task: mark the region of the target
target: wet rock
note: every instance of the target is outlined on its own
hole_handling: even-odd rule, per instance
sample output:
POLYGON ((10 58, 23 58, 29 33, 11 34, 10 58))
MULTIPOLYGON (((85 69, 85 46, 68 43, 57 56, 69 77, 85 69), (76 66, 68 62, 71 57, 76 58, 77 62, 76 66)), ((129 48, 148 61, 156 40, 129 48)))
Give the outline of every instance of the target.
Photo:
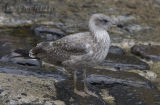
POLYGON ((125 50, 117 46, 111 46, 108 53, 110 54, 123 55, 125 54, 125 50))
POLYGON ((18 55, 24 57, 29 57, 29 51, 22 49, 16 49, 14 52, 16 57, 16 53, 18 57, 18 55))
POLYGON ((121 24, 117 24, 117 27, 121 28, 125 27, 121 24))
POLYGON ((0 58, 8 54, 10 54, 11 50, 11 49, 10 46, 11 48, 10 44, 2 42, 0 42, 0 58))
POLYGON ((131 48, 131 52, 136 55, 146 59, 149 60, 156 61, 160 61, 160 48, 159 50, 160 46, 158 45, 145 45, 139 44, 141 45, 136 45, 131 48))
POLYGON ((64 35, 65 37, 65 33, 61 30, 57 28, 42 27, 41 27, 36 27, 34 30, 35 34, 41 38, 47 40, 56 40, 63 37, 64 35))
POLYGON ((128 72, 116 71, 117 72, 112 71, 108 71, 104 70, 105 71, 100 70, 99 73, 89 75, 87 78, 87 82, 91 84, 96 85, 101 87, 105 86, 103 87, 107 86, 105 87, 109 86, 107 87, 113 86, 117 84, 128 86, 136 87, 147 88, 151 89, 154 88, 154 87, 149 80, 146 79, 135 73, 128 72))
MULTIPOLYGON (((91 97, 93 96, 86 97, 84 98, 80 96, 73 93, 73 80, 68 80, 62 81, 56 84, 57 96, 58 99, 62 100, 68 105, 91 105, 89 104, 96 105, 105 105, 113 103, 113 105, 153 105, 149 103, 159 102, 159 93, 151 82, 146 79, 135 73, 126 72, 122 71, 115 72, 111 71, 101 70, 94 69, 90 69, 86 71, 89 75, 87 77, 87 81, 89 89, 90 90, 96 93, 99 97, 100 98, 91 97), (103 90, 107 89, 108 90, 107 94, 104 90, 100 92, 100 89, 104 89, 103 90), (149 98, 152 97, 150 102, 148 99, 149 98), (102 95, 100 97, 99 93, 100 94, 102 95), (149 91, 149 93, 146 92, 149 91), (108 102, 105 101, 108 100, 108 102), (122 88, 122 92, 121 90, 122 88)), ((82 91, 83 91, 83 84, 82 79, 78 79, 77 88, 82 91)))
POLYGON ((39 68, 31 66, 24 66, 17 64, 10 63, 6 62, 7 63, 0 62, 0 72, 8 74, 24 75, 25 76, 33 76, 39 78, 51 78, 57 81, 61 81, 66 79, 67 77, 67 75, 62 72, 57 70, 58 69, 51 68, 53 69, 47 69, 39 68))
POLYGON ((29 57, 29 54, 27 50, 19 49, 16 50, 10 54, 2 57, 0 60, 2 62, 10 62, 22 65, 31 66, 36 66, 40 67, 41 65, 40 61, 36 59, 33 59, 29 57))
MULTIPOLYGON (((88 97, 84 97, 84 98, 78 95, 73 92, 73 81, 71 80, 67 80, 60 82, 56 84, 57 96, 58 99, 62 100, 68 105, 108 105, 105 101, 101 99, 101 97, 98 98, 90 96, 88 97)), ((83 92, 83 86, 81 84, 83 83, 79 82, 77 84, 79 90, 80 88, 83 92)), ((90 90, 92 90, 94 93, 96 90, 96 95, 98 90, 97 91, 95 87, 94 89, 93 86, 89 86, 91 87, 90 90)))
POLYGON ((100 91, 102 92, 103 100, 105 96, 107 100, 109 100, 107 101, 114 104, 112 105, 153 105, 160 102, 159 92, 155 86, 150 81, 139 75, 135 73, 130 72, 118 71, 114 72, 112 71, 100 70, 90 69, 86 71, 91 75, 88 75, 87 78, 87 83, 91 84, 94 86, 95 86, 100 89, 106 90, 106 91, 100 91), (108 95, 106 92, 107 91, 108 95))
POLYGON ((156 72, 153 72, 153 67, 151 67, 151 70, 147 71, 133 70, 129 71, 135 73, 136 73, 151 81, 155 81, 156 80, 158 76, 156 72))
POLYGON ((22 57, 18 57, 12 58, 9 56, 5 56, 1 58, 0 61, 3 62, 10 62, 15 63, 20 65, 29 66, 36 66, 40 67, 41 65, 41 63, 36 59, 26 59, 22 57))
POLYGON ((115 100, 115 98, 110 95, 108 89, 104 88, 106 89, 101 89, 101 93, 100 94, 104 101, 110 105, 116 105, 115 100))
POLYGON ((150 69, 149 65, 148 64, 133 56, 123 55, 108 54, 106 60, 105 60, 99 65, 104 66, 108 66, 113 67, 118 70, 129 70, 133 69, 146 70, 150 69))
POLYGON ((126 86, 116 85, 118 86, 115 86, 111 88, 107 89, 109 90, 109 94, 113 96, 111 97, 114 97, 116 102, 116 105, 157 105, 159 104, 156 104, 160 102, 160 96, 158 91, 156 90, 149 89, 143 88, 128 87, 126 86))

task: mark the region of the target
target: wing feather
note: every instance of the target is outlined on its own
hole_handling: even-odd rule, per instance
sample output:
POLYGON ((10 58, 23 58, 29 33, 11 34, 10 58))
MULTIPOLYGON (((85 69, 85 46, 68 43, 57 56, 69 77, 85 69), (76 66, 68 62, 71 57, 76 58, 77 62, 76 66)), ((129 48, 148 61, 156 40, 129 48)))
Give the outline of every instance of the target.
POLYGON ((56 41, 44 42, 42 42, 36 47, 42 50, 36 50, 39 51, 44 51, 41 53, 42 52, 37 52, 40 54, 37 54, 38 58, 39 58, 49 63, 50 63, 54 64, 53 63, 57 64, 58 63, 62 63, 64 61, 69 60, 71 56, 75 56, 84 55, 88 53, 90 46, 91 42, 89 42, 88 38, 86 38, 91 36, 87 35, 89 33, 82 34, 80 33, 76 35, 74 34, 75 35, 70 35, 60 39, 56 41), (83 37, 80 36, 83 35, 83 37), (84 43, 85 40, 85 45, 84 43))

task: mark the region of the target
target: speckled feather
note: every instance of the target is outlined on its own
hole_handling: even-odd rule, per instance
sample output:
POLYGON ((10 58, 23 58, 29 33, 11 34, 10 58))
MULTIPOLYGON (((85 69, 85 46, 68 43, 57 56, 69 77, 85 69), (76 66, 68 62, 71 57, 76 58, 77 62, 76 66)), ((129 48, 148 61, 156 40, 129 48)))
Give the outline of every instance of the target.
POLYGON ((88 53, 91 48, 92 48, 91 45, 93 45, 93 40, 88 40, 91 38, 92 38, 89 34, 89 32, 85 32, 87 33, 81 33, 70 35, 67 36, 56 41, 52 41, 44 42, 39 43, 36 47, 32 49, 32 53, 36 54, 37 53, 36 57, 40 58, 41 59, 46 62, 58 65, 60 64, 61 65, 63 61, 71 60, 70 58, 74 56, 84 55, 88 53), (84 39, 86 43, 83 43, 84 39))
POLYGON ((30 51, 30 56, 35 57, 37 57, 46 62, 49 63, 56 65, 59 65, 67 67, 68 66, 76 66, 74 67, 82 66, 94 66, 103 61, 107 55, 109 49, 110 43, 110 39, 109 35, 106 30, 109 27, 110 23, 104 23, 103 20, 110 22, 109 18, 106 16, 102 14, 96 14, 92 16, 89 22, 89 24, 90 32, 86 32, 82 33, 72 34, 62 38, 56 41, 42 42, 38 44, 37 45, 37 46, 30 51), (105 27, 106 24, 106 29, 105 27))

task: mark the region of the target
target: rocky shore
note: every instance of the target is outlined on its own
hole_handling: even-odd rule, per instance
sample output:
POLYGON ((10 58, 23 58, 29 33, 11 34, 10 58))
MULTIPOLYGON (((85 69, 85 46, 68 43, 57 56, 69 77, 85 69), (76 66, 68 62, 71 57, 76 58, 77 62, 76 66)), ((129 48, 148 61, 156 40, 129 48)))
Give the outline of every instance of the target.
MULTIPOLYGON (((159 0, 152 0, 148 1, 144 0, 134 0, 130 1, 126 0, 85 0, 81 1, 67 0, 47 0, 47 2, 42 0, 0 0, 0 26, 0 105, 160 105, 160 49, 160 35, 159 37, 160 29, 160 11, 160 4, 159 0), (111 27, 109 34, 111 35, 112 45, 110 48, 109 53, 105 60, 98 66, 94 68, 89 68, 87 71, 87 82, 89 89, 96 93, 100 98, 90 97, 83 98, 73 93, 73 71, 68 71, 52 66, 45 64, 37 59, 33 59, 28 56, 28 51, 39 42, 44 41, 56 40, 69 34, 88 30, 87 22, 92 13, 103 13, 107 15, 112 16, 121 21, 117 26, 111 27)), ((78 70, 78 89, 83 90, 82 81, 82 72, 78 70)))

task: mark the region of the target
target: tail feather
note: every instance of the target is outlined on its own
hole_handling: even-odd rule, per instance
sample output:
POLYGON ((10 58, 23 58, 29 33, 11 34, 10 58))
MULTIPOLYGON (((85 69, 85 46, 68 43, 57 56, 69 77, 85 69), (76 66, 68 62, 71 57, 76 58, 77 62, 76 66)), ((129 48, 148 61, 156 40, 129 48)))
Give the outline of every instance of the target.
POLYGON ((45 51, 43 49, 39 47, 34 47, 36 48, 32 48, 29 52, 29 56, 33 58, 37 58, 39 56, 37 55, 41 53, 45 51))

